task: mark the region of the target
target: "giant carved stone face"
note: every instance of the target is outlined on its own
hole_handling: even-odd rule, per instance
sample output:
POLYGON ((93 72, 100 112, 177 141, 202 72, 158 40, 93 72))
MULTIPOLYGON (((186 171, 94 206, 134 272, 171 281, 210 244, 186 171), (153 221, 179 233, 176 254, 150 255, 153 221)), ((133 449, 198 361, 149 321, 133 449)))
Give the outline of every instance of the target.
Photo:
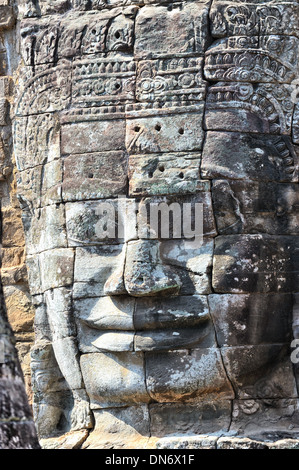
POLYGON ((15 151, 18 170, 19 199, 23 210, 30 288, 36 311, 36 342, 32 355, 36 420, 41 436, 52 436, 70 429, 91 431, 85 447, 99 446, 107 441, 122 446, 144 446, 148 439, 183 434, 194 435, 232 431, 239 435, 271 437, 298 432, 298 402, 295 367, 290 360, 294 295, 298 289, 298 114, 291 84, 298 74, 298 15, 295 2, 220 1, 127 1, 121 0, 57 2, 41 1, 23 6, 21 41, 22 64, 17 84, 19 96, 15 108, 15 151), (195 244, 187 236, 175 237, 171 226, 169 236, 151 237, 151 228, 143 208, 163 203, 181 208, 203 204, 203 243, 195 244), (111 216, 115 222, 115 234, 109 231, 111 216))

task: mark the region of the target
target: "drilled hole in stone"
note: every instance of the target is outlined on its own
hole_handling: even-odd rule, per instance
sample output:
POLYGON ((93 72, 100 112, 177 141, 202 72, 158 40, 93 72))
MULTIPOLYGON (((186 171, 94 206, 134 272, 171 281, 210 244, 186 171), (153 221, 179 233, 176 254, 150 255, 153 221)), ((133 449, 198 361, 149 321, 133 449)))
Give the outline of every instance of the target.
POLYGON ((93 173, 89 173, 88 176, 88 178, 92 179, 94 177, 93 173))
POLYGON ((185 129, 181 128, 178 130, 179 134, 183 135, 184 134, 184 130, 185 129))
POLYGON ((118 39, 120 38, 120 33, 117 31, 115 34, 115 38, 118 39))
POLYGON ((184 176, 183 172, 180 172, 178 176, 179 176, 179 178, 183 179, 184 177, 184 176))
POLYGON ((161 125, 157 124, 156 123, 155 129, 159 132, 161 129, 161 125))
POLYGON ((140 127, 139 126, 135 126, 134 130, 135 132, 139 132, 140 131, 140 127))
POLYGON ((160 166, 159 169, 160 172, 164 172, 165 169, 164 166, 160 166))

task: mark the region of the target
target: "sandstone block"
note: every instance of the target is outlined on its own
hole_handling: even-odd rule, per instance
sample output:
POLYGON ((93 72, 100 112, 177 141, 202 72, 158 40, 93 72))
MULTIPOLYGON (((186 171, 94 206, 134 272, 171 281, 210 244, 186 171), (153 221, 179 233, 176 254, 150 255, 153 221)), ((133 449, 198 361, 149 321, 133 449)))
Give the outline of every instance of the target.
POLYGON ((126 442, 126 448, 133 449, 145 448, 150 432, 150 420, 147 405, 133 406, 128 407, 94 410, 95 424, 95 428, 86 441, 83 446, 84 449, 98 449, 111 448, 111 442, 114 448, 123 448, 123 443, 126 442))
POLYGON ((73 281, 74 267, 74 252, 72 249, 64 248, 57 248, 59 249, 54 249, 43 252, 39 255, 41 280, 43 291, 54 288, 68 286, 72 285, 73 281))
POLYGON ((290 135, 294 110, 295 106, 295 101, 293 96, 296 89, 288 84, 280 83, 266 83, 230 82, 220 81, 216 84, 211 86, 208 91, 206 103, 205 124, 205 128, 209 130, 214 130, 246 132, 268 134, 290 135))
POLYGON ((129 191, 131 196, 145 196, 163 194, 178 194, 193 193, 207 186, 208 182, 199 180, 199 167, 201 158, 200 154, 189 154, 164 154, 132 156, 129 157, 129 191))
POLYGON ((134 339, 134 351, 167 351, 184 349, 189 348, 204 348, 215 347, 216 345, 214 330, 213 326, 211 322, 207 322, 202 325, 192 329, 188 328, 162 329, 147 330, 136 333, 134 339))
POLYGON ((221 350, 225 368, 238 398, 247 399, 264 398, 262 399, 295 398, 297 394, 296 389, 296 385, 293 370, 293 365, 290 359, 289 349, 288 345, 278 344, 262 344, 251 346, 223 347, 221 350))
POLYGON ((126 146, 127 150, 130 155, 147 153, 180 152, 188 152, 201 150, 203 141, 202 119, 203 117, 203 105, 200 103, 189 110, 184 108, 174 108, 170 111, 166 110, 161 112, 157 110, 151 110, 151 115, 147 116, 146 112, 140 111, 138 116, 132 118, 128 115, 126 130, 126 146))
POLYGON ((43 251, 58 248, 63 248, 67 247, 67 241, 65 229, 65 218, 64 207, 61 203, 60 205, 50 205, 36 210, 33 214, 23 211, 22 218, 25 233, 26 245, 26 251, 29 255, 42 252, 43 251), (48 230, 44 230, 46 226, 48 230))
POLYGON ((97 247, 76 248, 76 254, 74 272, 74 290, 73 292, 74 298, 97 297, 105 294, 104 287, 106 282, 114 271, 120 272, 120 276, 123 271, 125 256, 124 245, 111 245, 103 246, 105 245, 97 247))
MULTIPOLYGON (((194 404, 171 403, 157 404, 151 404, 149 409, 151 420, 151 429, 152 435, 162 438, 167 436, 182 435, 189 441, 189 438, 193 439, 193 435, 210 434, 228 430, 229 426, 231 410, 231 404, 230 400, 222 400, 210 401, 204 398, 200 403, 194 404)), ((209 436, 208 441, 213 440, 213 436, 209 436)), ((161 441, 158 441, 159 449, 161 441)))
POLYGON ((298 264, 298 253, 296 237, 286 236, 274 236, 258 234, 256 235, 237 235, 221 236, 216 239, 214 257, 213 280, 212 280, 215 292, 241 293, 258 292, 264 293, 277 292, 284 293, 298 290, 298 277, 296 267, 298 264))
MULTIPOLYGON (((263 400, 259 399, 235 400, 233 406, 233 414, 231 430, 242 436, 253 438, 272 441, 276 441, 284 436, 296 438, 298 430, 298 399, 287 398, 289 399, 273 399, 263 400)), ((271 449, 271 443, 267 443, 271 449)))
POLYGON ((177 328, 187 327, 192 328, 199 328, 209 320, 209 311, 206 296, 195 295, 193 296, 181 296, 166 298, 137 298, 134 313, 134 326, 136 330, 149 330, 157 328, 166 328, 173 331, 177 328))
POLYGON ((276 35, 271 34, 266 36, 253 36, 245 38, 242 36, 235 36, 220 40, 206 51, 205 76, 208 80, 215 81, 228 81, 270 83, 291 83, 295 78, 298 65, 297 52, 299 46, 299 42, 298 38, 292 36, 276 35))
POLYGON ((203 178, 225 178, 243 180, 272 181, 292 181, 296 182, 298 177, 296 170, 297 162, 297 156, 291 148, 289 140, 279 136, 268 136, 264 135, 258 136, 251 134, 245 134, 233 132, 208 132, 202 155, 201 173, 203 178))
POLYGON ((299 232, 298 217, 298 207, 299 193, 297 184, 265 182, 260 181, 252 182, 238 180, 217 180, 213 182, 212 191, 214 206, 213 206, 218 230, 220 234, 248 233, 267 233, 277 235, 295 235, 299 232))
POLYGON ((236 5, 237 2, 229 2, 221 0, 216 0, 213 4, 210 12, 211 24, 211 32, 214 37, 233 36, 237 36, 241 35, 249 37, 258 34, 298 35, 298 20, 295 2, 289 2, 285 3, 280 1, 274 2, 270 5, 265 1, 261 2, 254 0, 246 3, 246 5, 236 5), (238 22, 237 18, 242 11, 243 16, 243 23, 238 22))
POLYGON ((292 335, 292 310, 293 300, 291 294, 255 294, 211 294, 208 298, 210 311, 216 331, 217 341, 220 346, 235 346, 283 343, 287 343, 291 341, 292 335))
POLYGON ((111 197, 123 194, 126 194, 127 170, 127 156, 121 151, 109 152, 70 156, 64 159, 64 173, 62 189, 62 196, 64 201, 75 201, 111 197))
POLYGON ((24 244, 24 235, 22 223, 21 218, 21 214, 19 210, 15 208, 11 207, 3 208, 1 211, 2 215, 2 246, 5 247, 13 247, 11 246, 18 247, 16 246, 22 247, 24 244))
POLYGON ((207 2, 197 3, 188 3, 174 4, 173 8, 169 9, 165 6, 146 6, 141 9, 136 18, 136 27, 135 32, 136 36, 135 45, 135 54, 138 58, 150 56, 166 55, 170 51, 174 54, 185 54, 194 52, 203 54, 209 39, 207 32, 208 10, 207 2), (154 36, 152 33, 153 29, 155 32, 154 36))
POLYGON ((80 154, 88 152, 103 152, 120 150, 124 150, 125 138, 125 123, 124 119, 117 119, 113 120, 105 119, 101 119, 103 120, 84 122, 77 122, 70 124, 63 124, 61 131, 61 150, 62 154, 80 154))
POLYGON ((145 353, 146 363, 146 380, 148 392, 152 398, 160 403, 175 402, 182 402, 186 403, 198 402, 209 394, 209 397, 222 398, 228 399, 233 398, 234 394, 222 364, 220 353, 217 348, 209 348, 205 349, 194 349, 189 352, 185 351, 178 351, 145 353))
POLYGON ((145 383, 143 357, 141 353, 123 352, 121 353, 100 353, 86 354, 82 355, 80 361, 83 377, 87 392, 90 398, 91 406, 93 409, 102 408, 121 407, 128 405, 147 403, 150 399, 146 391, 145 383))
POLYGON ((202 72, 203 59, 198 57, 190 58, 173 57, 169 58, 162 58, 154 60, 140 60, 137 65, 136 90, 136 94, 137 100, 142 102, 195 101, 201 101, 204 99, 206 90, 206 83, 203 79, 202 72))

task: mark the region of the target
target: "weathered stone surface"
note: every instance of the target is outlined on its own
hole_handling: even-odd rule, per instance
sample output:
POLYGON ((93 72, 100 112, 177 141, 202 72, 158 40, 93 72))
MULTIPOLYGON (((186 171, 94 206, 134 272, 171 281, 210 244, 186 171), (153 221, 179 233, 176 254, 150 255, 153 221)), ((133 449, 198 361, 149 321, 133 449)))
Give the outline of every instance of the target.
POLYGON ((7 318, 2 287, 1 283, 0 301, 1 303, 0 328, 0 449, 38 449, 39 447, 36 431, 32 417, 32 413, 28 401, 25 389, 24 380, 15 346, 15 339, 7 318))
POLYGON ((298 174, 296 169, 298 165, 298 158, 293 150, 291 149, 289 140, 278 136, 273 136, 246 134, 234 132, 208 132, 202 155, 201 173, 203 178, 214 178, 240 180, 271 181, 291 181, 298 182, 298 174))
POLYGON ((50 250, 41 253, 39 257, 40 263, 41 277, 42 287, 44 291, 58 287, 60 287, 72 285, 73 281, 74 265, 74 252, 72 249, 62 248, 60 249, 50 250))
POLYGON ((258 345, 262 343, 274 344, 277 343, 287 343, 291 341, 292 335, 292 313, 293 299, 291 294, 255 294, 212 294, 208 296, 210 311, 216 331, 217 343, 221 346, 231 346, 258 345))
POLYGON ((43 439, 40 439, 40 444, 42 449, 54 450, 59 449, 80 449, 82 445, 88 436, 88 430, 81 430, 78 431, 67 433, 60 437, 43 439))
POLYGON ((145 381, 144 363, 142 353, 123 352, 121 353, 105 353, 83 354, 80 360, 84 380, 87 392, 90 398, 91 405, 92 409, 118 407, 150 402, 150 398, 146 390, 145 381), (99 376, 99 369, 101 373, 99 376))
MULTIPOLYGON (((295 439, 298 432, 298 399, 286 398, 288 399, 274 399, 264 400, 260 399, 254 400, 234 400, 231 430, 236 432, 240 435, 246 436, 254 439, 259 438, 266 439, 270 441, 278 441, 283 436, 295 439)), ((290 441, 289 443, 289 448, 293 447, 290 441)), ((270 448, 271 444, 269 443, 270 448)))
POLYGON ((76 201, 112 197, 126 193, 126 184, 127 158, 123 151, 110 152, 70 156, 64 159, 64 173, 62 189, 62 195, 63 201, 76 201))
POLYGON ((6 247, 17 246, 23 247, 24 243, 24 236, 22 224, 19 210, 11 207, 3 208, 2 209, 2 247, 6 247))
POLYGON ((249 233, 261 232, 278 235, 290 234, 295 235, 299 232, 298 217, 298 201, 299 196, 297 184, 279 184, 271 182, 266 183, 261 181, 254 182, 230 180, 217 180, 213 182, 212 191, 214 206, 214 212, 218 230, 220 234, 249 233))
POLYGON ((245 82, 241 83, 235 82, 226 83, 228 82, 219 81, 218 83, 210 87, 208 91, 205 117, 204 121, 206 130, 214 130, 246 132, 270 134, 290 135, 293 113, 295 105, 295 100, 293 99, 294 87, 287 84, 261 83, 253 84, 245 82))
MULTIPOLYGON (((82 107, 125 104, 134 102, 135 84, 135 64, 131 59, 122 55, 105 58, 80 59, 74 62, 74 83, 72 95, 72 102, 75 106, 82 107)), ((121 35, 120 30, 115 32, 116 35, 121 35)))
POLYGON ((16 338, 24 341, 26 339, 33 339, 32 327, 35 314, 31 299, 26 286, 20 285, 13 286, 4 286, 3 290, 8 319, 13 330, 16 338))
POLYGON ((159 111, 154 109, 152 110, 136 111, 136 116, 132 113, 127 115, 126 138, 126 146, 127 152, 131 155, 164 152, 176 152, 196 151, 201 150, 204 136, 202 128, 203 110, 203 103, 194 106, 183 108, 173 108, 172 112, 167 109, 159 111))
POLYGON ((66 108, 70 102, 71 96, 71 82, 70 78, 71 72, 71 65, 68 59, 60 62, 58 66, 47 69, 41 71, 18 87, 18 91, 17 102, 15 108, 15 112, 17 116, 23 116, 60 111, 66 108))
POLYGON ((203 80, 202 71, 203 59, 198 57, 184 59, 179 57, 163 58, 152 60, 141 60, 137 62, 136 94, 138 101, 145 102, 157 101, 160 102, 166 102, 176 100, 180 103, 181 99, 185 101, 204 100, 207 83, 203 80))
POLYGON ((225 399, 233 398, 234 394, 224 369, 219 351, 215 348, 208 348, 206 349, 196 349, 188 351, 177 351, 161 353, 146 353, 146 377, 147 389, 151 398, 161 403, 174 402, 181 402, 188 403, 197 402, 206 397, 206 390, 209 390, 209 397, 217 397, 225 399))
POLYGON ((105 245, 107 246, 95 247, 77 248, 76 253, 74 269, 74 290, 73 292, 74 298, 95 297, 105 294, 104 287, 114 270, 121 276, 123 272, 125 256, 125 247, 122 245, 105 245))
POLYGON ((217 235, 212 204, 211 194, 207 187, 210 182, 206 182, 205 186, 194 195, 185 195, 183 192, 182 195, 153 197, 143 198, 139 205, 137 206, 138 212, 137 218, 138 238, 146 239, 177 240, 179 244, 184 243, 188 246, 188 242, 195 249, 201 246, 208 237, 212 237, 217 235))
POLYGON ((130 156, 129 161, 129 185, 130 195, 135 196, 145 196, 161 194, 175 194, 194 193, 198 190, 207 186, 210 183, 199 181, 199 169, 201 154, 180 154, 172 154, 160 155, 156 155, 130 156))
POLYGON ((60 161, 55 160, 42 166, 37 166, 31 169, 25 170, 18 173, 17 181, 18 185, 18 194, 21 205, 21 207, 26 209, 29 207, 38 208, 42 206, 53 204, 57 204, 62 202, 61 192, 62 176, 62 166, 60 161))
POLYGON ((252 292, 268 293, 273 292, 296 292, 298 289, 298 278, 296 266, 298 266, 298 254, 297 241, 295 237, 287 236, 282 237, 259 234, 257 235, 237 235, 221 236, 216 239, 215 246, 213 272, 213 285, 215 292, 243 293, 252 292))
POLYGON ((188 436, 184 438, 180 437, 168 437, 159 439, 156 444, 156 449, 216 449, 216 443, 218 438, 217 436, 203 435, 199 435, 195 437, 188 436))
MULTIPOLYGON (((135 203, 123 198, 117 199, 106 199, 102 201, 88 201, 65 204, 66 224, 68 242, 69 246, 77 246, 115 244, 122 244, 126 237, 126 212, 129 208, 130 202, 135 203)), ((132 221, 131 225, 134 225, 134 219, 132 221)), ((131 227, 134 228, 136 233, 136 227, 131 227)))
POLYGON ((21 171, 40 165, 44 164, 60 157, 60 128, 58 116, 56 114, 48 113, 44 113, 23 117, 18 117, 14 122, 14 133, 15 137, 14 142, 14 148, 17 168, 21 171), (16 138, 20 133, 25 134, 27 138, 20 140, 16 138))
POLYGON ((132 406, 121 408, 115 408, 98 410, 94 410, 95 422, 95 426, 94 430, 83 445, 82 449, 110 449, 111 445, 116 449, 120 448, 132 449, 145 448, 148 442, 150 433, 150 422, 149 413, 146 405, 141 405, 137 406, 132 406))
POLYGON ((62 126, 61 133, 61 150, 62 154, 83 154, 87 152, 104 152, 120 150, 124 150, 125 132, 125 123, 124 119, 106 119, 104 114, 102 119, 97 121, 67 123, 62 126))
POLYGON ((266 36, 262 35, 258 36, 245 37, 241 35, 227 38, 218 41, 208 49, 206 53, 205 76, 208 80, 219 81, 259 82, 274 83, 290 83, 295 79, 298 66, 297 52, 299 44, 298 38, 291 36, 276 35, 272 34, 266 36))
POLYGON ((22 218, 25 234, 27 254, 30 255, 44 251, 59 248, 67 248, 67 240, 65 228, 65 213, 63 205, 50 205, 39 209, 37 209, 34 214, 23 212, 22 218), (44 230, 45 225, 50 228, 48 230, 44 230))
POLYGON ((136 21, 136 30, 135 53, 138 58, 145 57, 153 57, 161 55, 167 55, 171 50, 173 54, 203 53, 209 40, 207 27, 208 7, 208 2, 190 4, 188 3, 175 4, 171 9, 164 6, 146 6, 138 13, 136 21), (152 33, 153 29, 155 32, 154 36, 152 33), (196 34, 197 30, 199 34, 196 34))
POLYGON ((133 319, 135 303, 134 298, 120 297, 115 296, 113 297, 104 297, 76 300, 74 303, 75 314, 79 321, 83 323, 88 327, 100 330, 134 330, 134 325, 135 321, 133 319))
POLYGON ((183 329, 177 328, 173 331, 162 329, 163 330, 156 329, 152 331, 148 330, 143 332, 136 332, 134 339, 134 350, 139 351, 154 351, 158 350, 167 351, 190 348, 207 348, 216 346, 214 330, 212 324, 207 322, 206 324, 196 328, 185 328, 183 329))
POLYGON ((193 296, 184 296, 165 298, 137 298, 133 318, 135 330, 149 330, 157 328, 169 328, 169 330, 182 327, 199 328, 206 323, 210 319, 209 314, 209 310, 206 296, 195 295, 193 296))
POLYGON ((246 438, 236 438, 220 437, 217 441, 217 449, 238 449, 242 450, 251 449, 268 449, 268 447, 266 443, 261 442, 246 438))
POLYGON ((116 352, 127 351, 133 351, 134 347, 134 327, 133 322, 134 300, 121 297, 102 297, 96 298, 77 300, 73 303, 76 317, 78 346, 80 350, 85 353, 103 351, 112 351, 116 352))
MULTIPOLYGON (((231 409, 231 404, 230 400, 223 400, 209 401, 208 399, 196 404, 169 403, 161 404, 151 404, 149 409, 151 420, 151 428, 154 435, 160 437, 175 435, 186 435, 185 439, 189 439, 189 435, 198 435, 206 433, 211 434, 220 431, 226 431, 229 429, 231 409)), ((214 440, 212 436, 209 436, 209 440, 214 440)))
POLYGON ((0 423, 0 429, 1 449, 5 450, 24 449, 41 449, 37 439, 35 427, 33 421, 22 421, 24 422, 13 423, 0 423))
POLYGON ((224 364, 229 378, 239 398, 261 398, 265 399, 284 398, 292 398, 297 396, 296 386, 292 364, 289 355, 288 345, 275 344, 269 345, 260 345, 248 346, 224 347, 221 349, 224 364))
POLYGON ((173 294, 178 293, 181 283, 179 278, 171 267, 162 264, 159 242, 146 240, 142 241, 131 241, 128 244, 126 260, 126 265, 124 273, 124 282, 126 289, 130 295, 137 296, 166 294, 165 293, 173 294))

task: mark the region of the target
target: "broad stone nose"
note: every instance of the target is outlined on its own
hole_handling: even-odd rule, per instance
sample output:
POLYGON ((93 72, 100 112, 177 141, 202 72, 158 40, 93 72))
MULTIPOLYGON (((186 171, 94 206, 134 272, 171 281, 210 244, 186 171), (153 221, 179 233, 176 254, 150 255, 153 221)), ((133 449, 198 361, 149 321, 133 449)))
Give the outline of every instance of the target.
POLYGON ((163 264, 160 255, 160 243, 156 240, 137 240, 128 243, 126 260, 124 274, 124 282, 125 288, 128 294, 136 297, 162 295, 173 295, 178 294, 181 286, 180 280, 172 268, 163 264))

